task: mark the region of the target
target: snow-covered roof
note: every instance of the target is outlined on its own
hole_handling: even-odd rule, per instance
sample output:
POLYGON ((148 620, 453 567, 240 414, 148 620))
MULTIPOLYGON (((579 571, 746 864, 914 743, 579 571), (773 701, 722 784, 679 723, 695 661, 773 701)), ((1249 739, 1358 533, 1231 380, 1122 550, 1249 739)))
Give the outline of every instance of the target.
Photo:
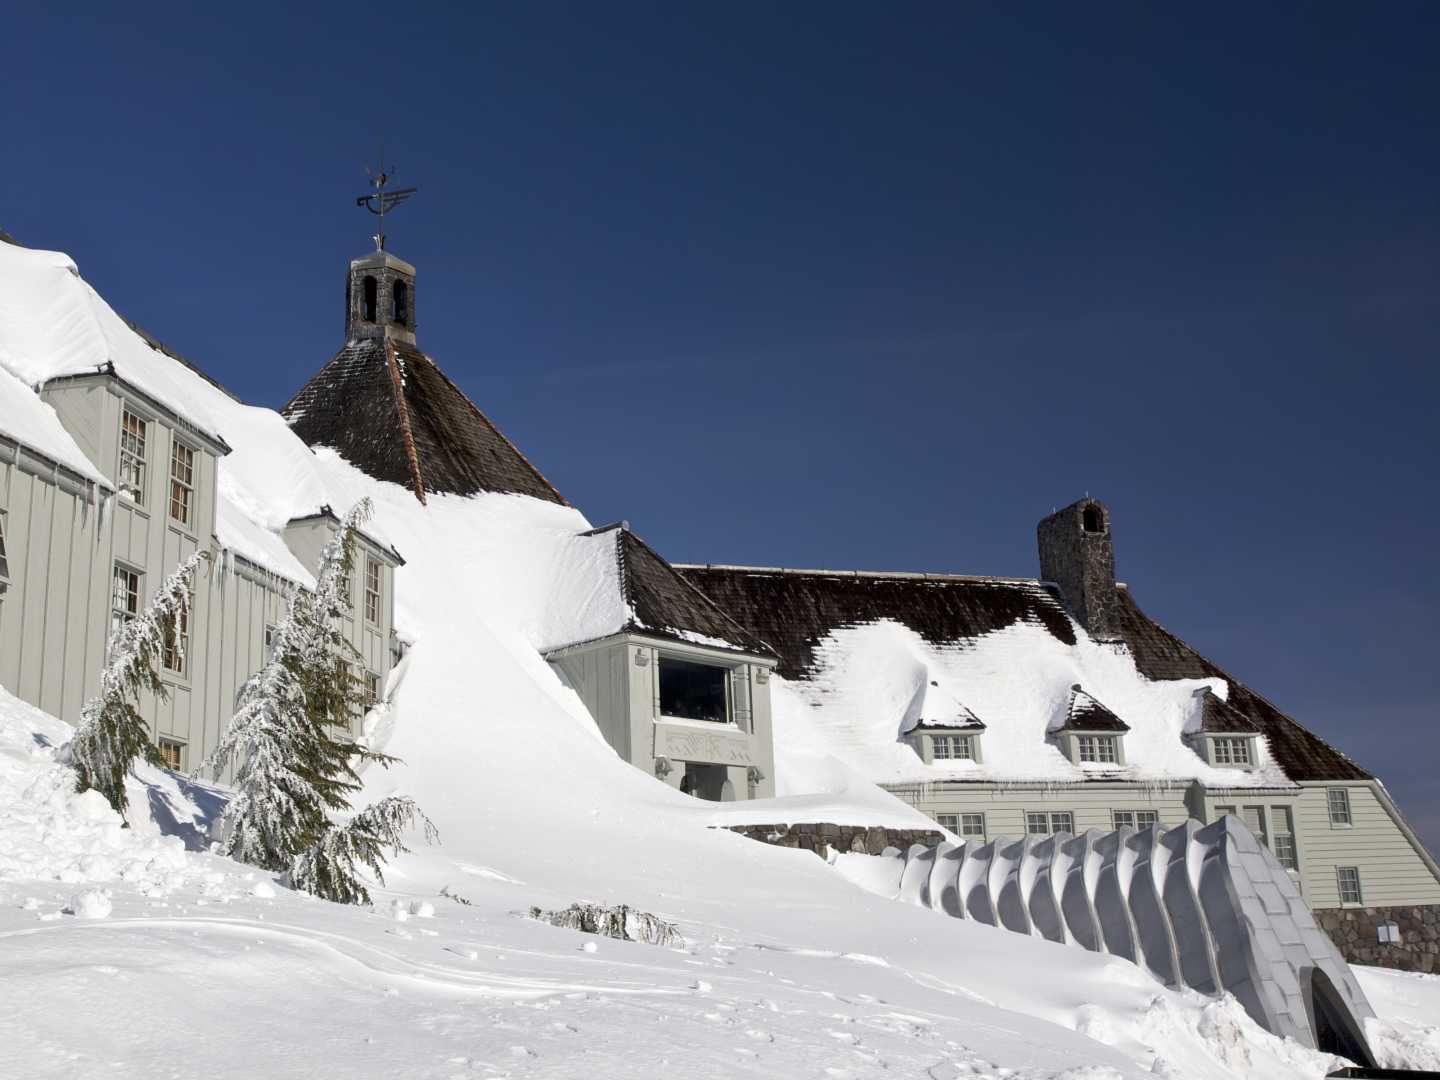
POLYGON ((108 490, 113 490, 111 483, 90 460, 63 426, 53 408, 46 404, 27 386, 0 365, 0 435, 13 441, 84 479, 95 483, 108 490))
POLYGON ((892 574, 682 565, 676 568, 735 618, 777 650, 781 680, 774 692, 801 705, 824 748, 877 781, 900 783, 946 780, 1063 782, 1115 778, 1160 782, 1200 779, 1215 786, 1288 785, 1293 779, 1366 778, 1366 772, 1143 615, 1125 589, 1118 590, 1124 641, 1096 642, 1070 617, 1054 587, 1031 580, 924 574, 892 574), (1215 700, 1263 733, 1255 770, 1214 768, 1182 737, 1201 726, 1215 700), (972 714, 986 724, 981 762, 947 760, 926 764, 902 736, 920 726, 941 726, 946 710, 953 719, 972 714), (1055 732, 1080 728, 1125 734, 1125 766, 1076 765, 1063 756, 1055 732))
MULTIPOLYGON (((710 600, 622 522, 584 532, 580 539, 590 548, 608 554, 615 570, 601 578, 604 591, 614 590, 602 608, 609 618, 586 622, 580 636, 553 644, 552 649, 623 633, 637 633, 712 648, 769 658, 775 654, 763 641, 710 600)), ((593 596, 594 583, 585 590, 593 596)))

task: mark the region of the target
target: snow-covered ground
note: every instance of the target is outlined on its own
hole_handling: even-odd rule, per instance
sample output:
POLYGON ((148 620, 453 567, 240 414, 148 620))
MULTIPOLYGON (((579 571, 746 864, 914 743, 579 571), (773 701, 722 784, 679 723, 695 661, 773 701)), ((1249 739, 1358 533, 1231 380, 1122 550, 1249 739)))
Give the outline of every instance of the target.
MULTIPOLYGON (((129 829, 94 794, 76 795, 55 754, 69 729, 0 690, 0 1077, 639 1077, 1036 1077, 1308 1078, 1322 1076, 1334 1061, 1260 1031, 1234 1002, 1167 991, 1134 965, 898 904, 859 890, 810 853, 769 847, 712 827, 716 822, 826 820, 929 824, 836 759, 777 710, 782 799, 723 807, 690 799, 619 760, 537 650, 614 619, 609 549, 577 535, 589 525, 578 511, 514 496, 434 497, 422 508, 405 489, 372 482, 326 451, 310 455, 274 413, 241 405, 135 338, 62 256, 0 249, 0 365, 29 385, 107 361, 235 448, 221 463, 222 542, 269 565, 286 562, 272 530, 323 503, 343 510, 365 494, 375 501, 374 529, 409 559, 396 575, 398 619, 416 646, 392 676, 371 738, 404 764, 367 774, 366 801, 397 791, 414 796, 439 828, 441 841, 394 862, 372 908, 345 908, 294 894, 255 870, 209 854, 205 832, 224 791, 146 767, 136 775, 129 829), (526 918, 530 906, 563 907, 577 900, 632 904, 678 923, 687 945, 674 949, 598 939, 526 918)), ((1435 982, 1373 976, 1386 1052, 1419 1064, 1435 1053, 1435 982)), ((296 579, 310 572, 291 561, 276 569, 296 579)))

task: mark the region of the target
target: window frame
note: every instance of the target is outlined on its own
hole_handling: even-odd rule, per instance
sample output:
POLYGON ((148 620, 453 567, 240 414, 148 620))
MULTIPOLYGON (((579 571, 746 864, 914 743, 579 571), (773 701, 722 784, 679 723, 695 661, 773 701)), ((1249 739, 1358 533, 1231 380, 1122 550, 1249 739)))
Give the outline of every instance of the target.
POLYGON ((1337 895, 1341 906, 1364 906, 1363 887, 1358 866, 1342 866, 1336 865, 1336 873, 1337 895), (1347 899, 1346 895, 1347 873, 1353 877, 1353 887, 1354 899, 1347 899))
POLYGON ((1084 733, 1074 735, 1076 759, 1076 764, 1121 765, 1119 741, 1119 736, 1101 733, 1084 733), (1086 757, 1086 741, 1093 743, 1096 757, 1086 757), (1101 752, 1101 748, 1107 748, 1110 756, 1106 758, 1101 752))
POLYGON ((156 740, 156 746, 164 763, 165 768, 178 772, 185 772, 185 766, 187 745, 186 741, 170 736, 159 736, 156 740), (167 748, 173 748, 176 752, 173 765, 166 754, 167 748))
POLYGON ((161 667, 165 674, 182 679, 188 679, 190 674, 190 653, 192 638, 190 630, 190 605, 177 611, 175 623, 166 629, 161 651, 161 667))
POLYGON ((167 502, 167 520, 191 533, 197 530, 196 518, 198 513, 197 484, 197 461, 200 456, 199 450, 177 437, 172 437, 169 474, 169 488, 167 502), (188 456, 185 461, 189 479, 181 479, 175 472, 182 453, 188 456), (183 503, 186 510, 186 518, 176 516, 177 491, 185 496, 183 503))
POLYGON ((366 622, 376 626, 381 625, 383 612, 382 602, 383 594, 383 563, 366 552, 365 561, 363 592, 363 609, 366 622), (374 580, 374 589, 371 588, 372 575, 374 580), (374 609, 372 615, 372 596, 374 609))
POLYGON ((140 598, 143 594, 144 571, 120 560, 114 560, 112 564, 110 599, 110 635, 112 639, 119 628, 139 615, 140 598), (117 582, 122 573, 133 579, 133 592, 127 585, 126 596, 133 599, 134 606, 132 610, 126 610, 117 604, 117 582))
POLYGON ((126 400, 122 400, 117 465, 117 487, 120 493, 128 495, 135 506, 146 506, 150 457, 148 452, 152 445, 151 432, 154 420, 134 407, 126 400), (140 429, 137 436, 138 451, 129 449, 126 444, 127 436, 132 434, 127 428, 126 420, 134 418, 140 429), (134 463, 138 476, 138 483, 132 487, 128 485, 125 479, 127 460, 134 463))
POLYGON ((964 839, 978 839, 984 841, 988 836, 984 812, 963 812, 958 815, 959 819, 959 827, 955 832, 964 839), (967 819, 978 819, 978 831, 967 831, 967 819))
POLYGON ((937 813, 934 818, 939 826, 957 835, 959 834, 959 813, 937 813))
POLYGON ((1075 835, 1075 815, 1073 811, 1028 811, 1024 811, 1025 831, 1026 835, 1055 835, 1061 832, 1075 835), (1044 819, 1045 828, 1038 831, 1032 827, 1036 818, 1044 819), (1068 827, 1062 828, 1056 828, 1056 821, 1061 818, 1068 819, 1068 827))
POLYGON ((654 660, 654 674, 655 714, 660 721, 686 723, 699 723, 733 727, 743 731, 736 717, 734 680, 737 668, 745 665, 718 662, 709 658, 703 659, 657 651, 654 660), (687 717, 666 711, 663 705, 662 672, 667 663, 695 666, 713 669, 721 674, 722 689, 724 697, 724 715, 722 719, 709 720, 698 717, 687 717))
POLYGON ((3 594, 6 584, 12 581, 9 570, 9 559, 7 538, 8 534, 8 511, 0 507, 0 594, 3 594))
POLYGON ((1287 805, 1272 805, 1269 809, 1271 837, 1270 851, 1287 871, 1298 874, 1300 869, 1299 845, 1294 823, 1295 817, 1293 808, 1287 805))
POLYGON ((976 761, 972 735, 960 733, 929 734, 931 761, 976 761), (943 744, 945 752, 941 753, 940 748, 943 744))
POLYGON ((1212 736, 1210 740, 1211 764, 1217 767, 1238 768, 1251 768, 1256 764, 1252 738, 1247 736, 1212 736))
POLYGON ((1349 796, 1348 788, 1340 787, 1331 787, 1326 789, 1327 811, 1330 827, 1334 829, 1353 829, 1354 823, 1353 806, 1349 796))
POLYGON ((381 699, 382 683, 381 677, 378 673, 366 668, 362 677, 362 690, 365 701, 365 709, 367 713, 378 705, 381 699))
POLYGON ((1117 829, 1124 827, 1129 827, 1139 832, 1152 826, 1160 824, 1159 812, 1151 809, 1112 809, 1112 828, 1117 829), (1139 824, 1142 815, 1147 816, 1151 819, 1144 825, 1139 824), (1125 817, 1131 818, 1128 825, 1120 819, 1125 817))

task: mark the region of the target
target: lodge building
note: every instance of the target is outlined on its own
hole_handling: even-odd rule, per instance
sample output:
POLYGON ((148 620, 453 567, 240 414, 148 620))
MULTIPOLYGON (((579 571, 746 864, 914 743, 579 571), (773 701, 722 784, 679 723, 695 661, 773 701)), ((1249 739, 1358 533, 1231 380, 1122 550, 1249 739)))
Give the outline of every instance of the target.
MULTIPOLYGON (((704 800, 766 799, 777 793, 774 743, 788 716, 817 730, 837 758, 960 837, 975 839, 1169 824, 1235 813, 1268 845, 1336 939, 1363 926, 1351 958, 1432 970, 1440 966, 1440 870, 1377 778, 1147 616, 1116 575, 1109 508, 1089 497, 1043 519, 1035 579, 670 564, 623 523, 576 536, 599 549, 617 615, 581 638, 538 648, 560 682, 573 690, 618 756, 675 788, 704 800)), ((311 586, 319 552, 337 524, 335 508, 319 503, 277 520, 235 498, 222 482, 226 418, 246 407, 183 359, 111 312, 64 257, 2 240, 0 268, 33 291, 16 303, 43 314, 51 298, 82 289, 94 323, 67 328, 63 356, 36 358, 35 324, 0 318, 0 685, 69 722, 96 691, 108 635, 191 552, 207 551, 191 610, 163 664, 168 701, 146 700, 141 708, 169 765, 192 771, 217 742, 243 679, 260 667, 290 591, 311 586)), ((417 345, 416 267, 381 249, 348 264, 344 344, 271 419, 277 436, 329 449, 373 479, 403 486, 424 505, 436 496, 505 493, 567 507, 566 499, 417 345)), ((405 643, 395 624, 395 573, 404 560, 378 533, 363 531, 345 632, 370 697, 380 703, 405 643)))

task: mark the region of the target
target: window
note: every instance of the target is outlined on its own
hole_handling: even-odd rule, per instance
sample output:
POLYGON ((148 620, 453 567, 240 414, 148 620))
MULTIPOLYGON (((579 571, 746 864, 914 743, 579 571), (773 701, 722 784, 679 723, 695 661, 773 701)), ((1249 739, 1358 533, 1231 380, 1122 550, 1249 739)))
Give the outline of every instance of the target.
POLYGON ((366 620, 371 623, 379 625, 381 618, 381 563, 367 555, 365 563, 365 587, 364 608, 366 620))
POLYGON ((958 833, 963 837, 984 839, 986 834, 984 813, 966 813, 959 815, 960 819, 958 833))
POLYGON ((0 580, 9 579, 8 560, 6 542, 6 517, 4 512, 0 512, 0 580))
POLYGON ((1232 805, 1217 805, 1215 808, 1215 814, 1216 820, 1228 815, 1236 815, 1236 807, 1232 805))
POLYGON ((173 624, 166 628, 162 658, 164 668, 174 673, 182 675, 186 673, 187 657, 190 641, 188 630, 189 612, 187 608, 178 611, 173 624))
POLYGON ((194 492, 194 465, 195 451, 177 440, 172 443, 171 474, 170 517, 181 525, 192 526, 194 492))
POLYGON ((942 827, 952 832, 958 833, 959 829, 959 815, 953 814, 936 814, 936 822, 942 827))
POLYGON ((1118 758, 1117 738, 1113 736, 1103 736, 1083 735, 1077 737, 1079 762, 1086 763, 1115 764, 1118 758))
POLYGON ((1338 890, 1340 902, 1344 904, 1362 904, 1363 900, 1359 872, 1357 867, 1340 866, 1336 868, 1338 890))
POLYGON ((1393 921, 1387 921, 1377 926, 1378 942, 1388 944, 1400 944, 1402 940, 1399 925, 1393 921))
POLYGON ((1266 827, 1265 810, 1263 806, 1241 806, 1239 815, 1247 827, 1262 845, 1269 846, 1269 841, 1266 827))
POLYGON ((1347 789, 1342 788, 1333 788, 1328 790, 1327 794, 1329 817, 1332 827, 1351 827, 1353 823, 1350 802, 1347 789))
POLYGON ((363 694, 365 707, 367 711, 377 705, 380 699, 380 676, 376 673, 368 671, 364 674, 363 694))
POLYGON ((661 656, 658 663, 659 701, 661 715, 668 717, 724 723, 728 721, 726 686, 728 668, 661 656))
POLYGON ((264 629, 263 641, 264 649, 264 659, 266 663, 274 660, 279 649, 279 627, 274 624, 267 624, 264 629))
POLYGON ((119 463, 119 487, 121 492, 130 496, 135 502, 143 504, 146 466, 147 421, 125 407, 122 411, 122 418, 119 463))
POLYGON ((361 315, 362 321, 375 323, 378 304, 378 285, 375 277, 368 275, 363 279, 362 288, 362 300, 361 315))
POLYGON ((1082 512, 1082 531, 1094 533, 1102 532, 1104 527, 1103 515, 1099 507, 1092 505, 1087 505, 1082 512))
POLYGON ((112 587, 112 609, 111 630, 113 636, 125 623, 138 616, 140 589, 140 573, 116 563, 113 570, 112 587))
POLYGON ((1213 764, 1220 766, 1248 766, 1252 764, 1251 745, 1249 738, 1216 738, 1212 740, 1213 764))
POLYGON ((1298 871, 1298 853, 1295 841, 1292 810, 1286 806, 1272 806, 1271 811, 1271 820, 1273 831, 1272 850, 1278 860, 1288 871, 1298 871))
POLYGON ((1140 830, 1146 829, 1159 823, 1158 812, 1151 810, 1113 810, 1112 814, 1113 828, 1118 829, 1124 827, 1140 830))
POLYGON ((408 323, 408 287, 405 281, 395 280, 392 286, 392 322, 403 325, 408 323))
POLYGON ((932 745, 932 757, 936 760, 973 760, 973 748, 970 736, 956 735, 939 735, 931 737, 932 745))
POLYGON ((1026 812, 1026 833, 1033 834, 1074 833, 1074 820, 1072 812, 1026 812))
POLYGON ((161 758, 166 768, 176 771, 184 771, 184 744, 177 740, 161 736, 157 743, 161 758))

